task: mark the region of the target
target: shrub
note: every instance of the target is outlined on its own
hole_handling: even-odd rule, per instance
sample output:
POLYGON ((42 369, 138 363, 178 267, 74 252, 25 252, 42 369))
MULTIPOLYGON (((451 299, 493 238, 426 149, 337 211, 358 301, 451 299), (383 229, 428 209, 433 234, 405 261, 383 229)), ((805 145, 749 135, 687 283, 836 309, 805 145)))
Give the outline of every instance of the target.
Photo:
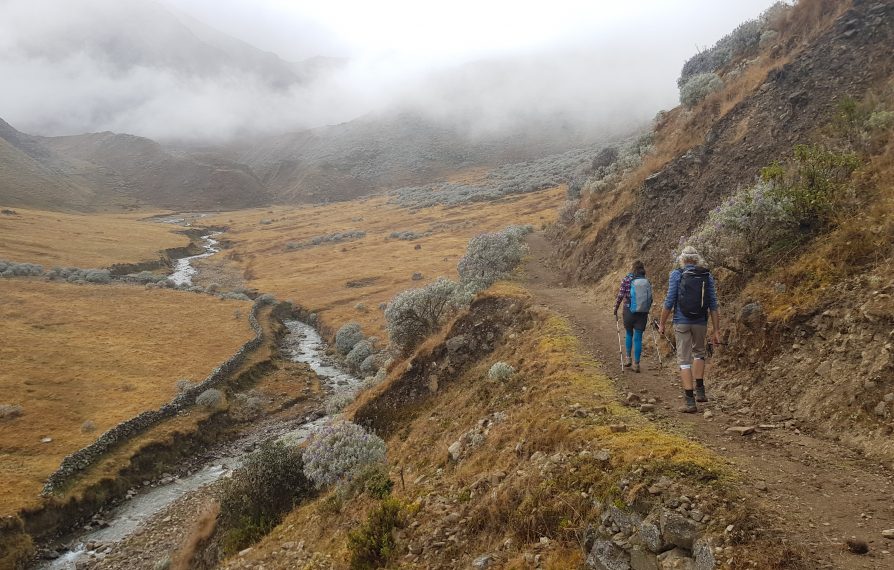
POLYGON ((338 392, 329 397, 326 404, 326 411, 327 415, 334 415, 339 413, 352 403, 356 396, 356 394, 352 391, 345 391, 341 392, 338 392))
POLYGON ((367 375, 375 374, 378 370, 384 357, 379 354, 371 354, 359 365, 359 370, 362 374, 367 375))
POLYGON ((361 330, 361 326, 355 322, 349 322, 342 326, 337 332, 335 338, 335 347, 338 352, 343 355, 347 355, 354 347, 359 342, 365 338, 361 330))
POLYGON ((515 369, 512 366, 505 362, 499 361, 492 365, 488 372, 488 378, 495 381, 506 381, 515 373, 515 369))
POLYGON ((870 132, 887 130, 894 127, 894 111, 884 110, 872 112, 864 123, 866 130, 870 131, 870 132))
POLYGON ((311 238, 305 242, 288 242, 285 247, 286 251, 302 249, 327 244, 334 244, 349 241, 359 240, 366 236, 366 232, 353 230, 350 231, 334 233, 316 236, 311 238))
POLYGON ((0 260, 0 276, 8 278, 11 277, 18 277, 39 276, 44 273, 44 267, 38 264, 24 263, 19 263, 0 260))
POLYGON ((405 351, 410 350, 439 328, 444 318, 467 302, 462 289, 457 283, 441 277, 425 287, 403 291, 394 297, 385 310, 386 329, 393 344, 405 351))
POLYGON ((89 283, 106 284, 111 282, 111 275, 108 270, 90 269, 85 271, 84 280, 89 283))
POLYGON ((87 420, 82 424, 81 431, 84 433, 91 433, 95 431, 96 429, 95 423, 91 420, 87 420))
POLYGON ((257 305, 268 304, 276 304, 276 299, 274 295, 267 293, 258 296, 254 301, 257 305))
POLYGON ((558 223, 568 226, 572 224, 579 207, 579 200, 566 200, 559 210, 558 219, 557 218, 558 223))
POLYGON ((182 393, 187 391, 196 386, 196 384, 190 380, 186 378, 182 378, 177 381, 175 385, 178 392, 182 393))
POLYGON ((360 302, 359 302, 354 305, 354 309, 359 312, 364 313, 368 311, 367 307, 364 303, 360 302))
POLYGON ((820 229, 830 223, 834 214, 843 209, 847 197, 846 192, 852 174, 861 164, 860 160, 854 153, 838 153, 818 145, 796 145, 791 159, 784 164, 776 163, 761 170, 761 177, 772 185, 771 193, 786 201, 789 213, 802 229, 810 231, 820 229))
POLYGON ((761 258, 777 243, 784 239, 797 229, 797 225, 789 212, 790 206, 788 198, 772 191, 772 187, 766 181, 760 181, 750 187, 739 191, 728 198, 710 213, 706 221, 687 241, 702 253, 709 265, 726 268, 736 272, 749 273, 757 268, 761 258))
POLYGON ((386 448, 384 441, 377 436, 368 432, 360 426, 350 422, 342 421, 323 427, 311 436, 304 454, 305 472, 309 479, 319 488, 326 485, 350 481, 365 468, 376 463, 384 463, 386 448))
POLYGON ((759 40, 759 45, 761 49, 765 49, 775 44, 779 37, 779 33, 775 30, 766 30, 761 33, 759 40))
POLYGON ((362 363, 369 357, 373 355, 374 349, 372 343, 365 339, 356 343, 349 353, 346 355, 345 360, 350 369, 355 372, 360 370, 362 363))
MULTIPOLYGON (((166 280, 168 277, 149 271, 141 271, 141 272, 128 276, 128 279, 142 284, 155 283, 166 280)), ((60 268, 54 268, 53 272, 56 271, 60 268)))
POLYGON ((694 76, 715 72, 736 58, 754 51, 759 46, 762 35, 767 28, 768 21, 776 17, 775 11, 779 8, 775 6, 767 10, 759 19, 746 21, 722 38, 712 47, 698 53, 685 62, 677 83, 681 90, 694 76))
POLYGON ((408 523, 412 511, 396 498, 386 498, 374 509, 370 512, 367 519, 360 528, 349 533, 348 540, 348 547, 351 554, 350 565, 351 570, 372 570, 383 567, 396 552, 396 545, 394 531, 405 527, 408 523))
POLYGON ((238 419, 243 421, 252 420, 257 418, 264 414, 265 410, 264 405, 264 400, 257 396, 251 396, 243 394, 237 394, 234 398, 235 410, 234 414, 231 407, 231 415, 233 415, 238 419))
POLYGON ((229 300, 252 301, 249 297, 243 293, 232 292, 228 292, 221 295, 221 299, 229 300))
POLYGON ((204 391, 196 398, 196 404, 201 407, 207 410, 216 412, 225 410, 227 407, 227 403, 226 398, 222 391, 212 388, 204 391))
POLYGON ((499 279, 505 276, 519 265, 527 251, 527 247, 518 231, 514 229, 509 229, 501 232, 478 235, 469 242, 466 253, 459 263, 458 270, 462 282, 469 285, 475 290, 485 289, 499 279))
POLYGON ((267 442, 246 459, 242 467, 234 472, 232 477, 223 481, 220 516, 223 548, 226 555, 243 549, 261 538, 281 520, 282 516, 291 510, 300 501, 313 495, 313 486, 304 473, 304 463, 300 449, 278 442, 267 442))
POLYGON ((680 99, 681 103, 690 108, 702 100, 708 95, 718 90, 723 86, 723 82, 717 74, 712 72, 708 72, 692 76, 680 89, 680 99))
POLYGON ((22 415, 23 410, 20 405, 4 404, 0 404, 0 420, 13 419, 18 417, 22 415))

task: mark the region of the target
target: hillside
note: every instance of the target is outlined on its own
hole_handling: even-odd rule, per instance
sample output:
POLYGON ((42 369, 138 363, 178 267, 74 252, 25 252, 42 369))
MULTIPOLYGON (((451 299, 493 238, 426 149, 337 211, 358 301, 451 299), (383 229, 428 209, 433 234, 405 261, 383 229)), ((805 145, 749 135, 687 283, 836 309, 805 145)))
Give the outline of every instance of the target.
POLYGON ((659 117, 653 134, 654 148, 636 172, 607 184, 596 171, 579 201, 566 207, 581 212, 553 229, 560 266, 570 281, 593 286, 605 306, 632 259, 642 259, 659 289, 666 283, 671 257, 685 240, 698 244, 719 280, 727 336, 719 360, 718 383, 729 406, 753 408, 763 418, 794 416, 805 428, 888 462, 894 458, 889 436, 892 431, 890 332, 892 328, 891 265, 894 230, 891 223, 892 110, 894 106, 894 62, 889 56, 894 37, 894 7, 890 3, 805 1, 773 23, 773 41, 716 69, 723 86, 689 108, 684 105, 659 117), (779 200, 776 218, 764 218, 766 199, 779 200))
POLYGON ((190 154, 165 150, 159 143, 142 137, 106 132, 72 136, 40 138, 41 143, 61 155, 95 165, 110 173, 121 182, 120 193, 142 204, 163 208, 187 210, 192 209, 204 210, 231 209, 255 206, 269 201, 265 189, 248 167, 215 156, 190 154))
POLYGON ((93 165, 74 162, 51 150, 38 139, 20 132, 0 118, 0 204, 12 207, 31 207, 49 209, 90 210, 103 203, 107 208, 126 207, 133 201, 105 192, 115 183, 113 179, 93 165))
POLYGON ((307 203, 344 200, 387 190, 446 180, 457 172, 474 168, 489 168, 564 152, 573 148, 593 146, 609 136, 577 132, 567 124, 531 124, 484 136, 474 136, 466 125, 444 123, 413 112, 364 116, 346 123, 284 135, 268 137, 234 144, 228 147, 229 156, 250 166, 264 182, 277 203, 307 203))

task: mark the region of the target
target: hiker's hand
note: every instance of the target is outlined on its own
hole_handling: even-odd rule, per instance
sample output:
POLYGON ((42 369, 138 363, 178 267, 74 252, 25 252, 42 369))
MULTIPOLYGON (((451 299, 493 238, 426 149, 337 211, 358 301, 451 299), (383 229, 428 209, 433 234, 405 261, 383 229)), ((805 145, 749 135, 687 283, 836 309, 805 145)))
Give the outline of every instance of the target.
POLYGON ((714 331, 712 337, 712 341, 715 347, 715 349, 721 345, 719 332, 718 331, 714 331))
POLYGON ((664 335, 665 331, 665 325, 664 323, 660 323, 658 326, 658 333, 664 335))

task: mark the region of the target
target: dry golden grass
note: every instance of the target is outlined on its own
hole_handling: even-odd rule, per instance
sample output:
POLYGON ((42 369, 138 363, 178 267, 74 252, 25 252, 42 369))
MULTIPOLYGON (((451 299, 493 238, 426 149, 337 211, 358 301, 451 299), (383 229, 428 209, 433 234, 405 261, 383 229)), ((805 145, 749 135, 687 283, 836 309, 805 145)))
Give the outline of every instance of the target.
POLYGON ((175 382, 181 378, 202 379, 253 335, 247 321, 249 303, 163 290, 146 290, 125 286, 83 286, 18 279, 0 281, 0 319, 5 327, 0 351, 0 403, 19 404, 24 409, 21 417, 3 421, 0 431, 0 514, 10 514, 35 500, 45 480, 65 456, 89 443, 116 423, 167 402, 176 394, 175 382), (96 424, 93 433, 82 433, 82 425, 88 420, 96 424), (234 309, 240 309, 243 317, 235 320, 234 309), (51 443, 40 443, 43 437, 53 438, 51 443))
POLYGON ((16 208, 17 215, 0 215, 0 259, 21 262, 39 263, 48 268, 55 265, 88 268, 106 267, 116 263, 130 263, 157 260, 162 249, 189 245, 189 237, 173 233, 179 228, 175 226, 139 220, 149 214, 71 214, 16 208))
POLYGON ((366 333, 384 337, 382 311, 377 307, 402 290, 423 286, 439 276, 456 277, 456 265, 464 253, 469 239, 477 234, 501 229, 513 224, 532 224, 537 227, 554 219, 557 206, 564 198, 561 188, 489 202, 451 208, 435 207, 414 212, 388 204, 381 197, 322 206, 241 211, 208 218, 206 223, 227 225, 230 229, 222 237, 233 242, 233 248, 208 262, 214 264, 219 258, 244 276, 248 285, 293 301, 319 314, 326 325, 336 328, 345 322, 358 321, 366 333), (288 242, 304 242, 316 236, 350 230, 364 230, 367 236, 360 240, 285 251, 288 242), (412 241, 403 241, 388 237, 393 231, 411 231, 422 233, 429 230, 434 234, 412 241), (348 282, 368 280, 365 286, 347 287, 348 282), (414 272, 422 272, 424 279, 417 281, 411 279, 414 272), (365 311, 354 309, 359 302, 366 306, 365 311), (272 220, 271 224, 261 225, 260 219, 272 220))

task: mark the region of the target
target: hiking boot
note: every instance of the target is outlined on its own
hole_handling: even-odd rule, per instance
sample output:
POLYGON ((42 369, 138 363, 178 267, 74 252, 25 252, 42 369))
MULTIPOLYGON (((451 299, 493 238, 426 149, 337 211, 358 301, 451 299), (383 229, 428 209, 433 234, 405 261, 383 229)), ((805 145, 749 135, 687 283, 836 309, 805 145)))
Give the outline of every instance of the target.
POLYGON ((682 413, 697 413, 698 411, 695 398, 688 396, 684 396, 684 405, 678 410, 682 413))
POLYGON ((632 367, 633 372, 638 373, 641 371, 639 362, 635 362, 632 367))
POLYGON ((705 387, 703 386, 700 387, 696 386, 695 391, 695 402, 707 402, 708 400, 707 395, 706 397, 705 387))
POLYGON ((624 363, 623 365, 625 368, 630 367, 633 365, 631 360, 628 356, 624 361, 624 363))

